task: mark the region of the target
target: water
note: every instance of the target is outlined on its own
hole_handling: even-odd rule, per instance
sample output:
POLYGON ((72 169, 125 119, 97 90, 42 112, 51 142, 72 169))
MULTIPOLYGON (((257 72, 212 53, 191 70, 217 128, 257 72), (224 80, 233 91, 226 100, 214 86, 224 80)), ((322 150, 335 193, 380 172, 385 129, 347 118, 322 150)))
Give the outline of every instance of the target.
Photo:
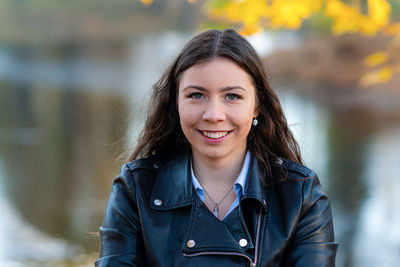
MULTIPOLYGON (((144 99, 148 98, 148 89, 189 36, 171 32, 160 35, 150 35, 132 41, 125 50, 127 61, 100 61, 80 56, 79 48, 72 51, 63 51, 66 55, 62 60, 42 59, 40 53, 27 49, 22 54, 10 48, 0 50, 0 203, 2 214, 0 225, 0 266, 91 266, 97 255, 99 240, 93 233, 101 223, 105 205, 113 178, 118 174, 122 160, 118 157, 134 139, 142 123, 144 99)), ((400 209, 400 183, 397 177, 400 172, 400 123, 373 116, 370 111, 350 110, 338 110, 304 97, 297 93, 295 88, 282 88, 278 92, 290 125, 300 143, 306 164, 317 172, 331 200, 337 240, 340 244, 337 266, 395 266, 400 260, 400 209)))
POLYGON ((331 201, 337 241, 340 243, 337 266, 395 266, 400 259, 400 231, 398 226, 400 222, 400 210, 395 207, 400 204, 400 184, 397 178, 400 170, 400 124, 386 121, 382 118, 371 119, 371 113, 358 111, 346 112, 328 109, 320 104, 311 101, 290 91, 285 91, 282 96, 290 95, 283 104, 287 112, 289 120, 298 123, 293 129, 301 145, 305 160, 307 165, 316 170, 331 201))

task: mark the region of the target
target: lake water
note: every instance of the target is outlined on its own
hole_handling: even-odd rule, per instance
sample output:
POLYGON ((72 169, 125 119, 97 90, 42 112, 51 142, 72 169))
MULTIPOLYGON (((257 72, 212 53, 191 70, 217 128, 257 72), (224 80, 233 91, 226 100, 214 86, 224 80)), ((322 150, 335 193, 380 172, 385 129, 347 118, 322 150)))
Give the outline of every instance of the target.
MULTIPOLYGON (((171 32, 160 35, 150 35, 135 39, 126 49, 126 57, 122 60, 98 58, 85 56, 85 48, 63 51, 66 56, 55 59, 29 47, 0 47, 0 204, 2 215, 0 222, 0 266, 91 266, 97 257, 99 240, 94 233, 101 222, 107 198, 113 178, 117 175, 123 160, 122 154, 133 141, 143 121, 143 111, 149 88, 184 43, 188 36, 171 32)), ((336 235, 340 247, 337 259, 337 266, 394 266, 400 262, 400 193, 400 123, 375 116, 369 111, 336 109, 300 95, 295 87, 287 88, 281 87, 277 89, 290 125, 301 146, 306 164, 317 172, 325 189, 331 199, 336 235)), ((264 39, 271 47, 270 39, 264 39)))

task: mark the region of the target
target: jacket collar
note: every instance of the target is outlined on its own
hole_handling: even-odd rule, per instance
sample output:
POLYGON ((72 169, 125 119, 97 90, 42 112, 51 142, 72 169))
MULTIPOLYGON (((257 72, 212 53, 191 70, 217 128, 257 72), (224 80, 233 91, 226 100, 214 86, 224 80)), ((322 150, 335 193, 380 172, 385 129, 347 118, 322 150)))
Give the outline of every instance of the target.
MULTIPOLYGON (((186 151, 175 156, 163 162, 160 168, 158 176, 155 182, 150 200, 150 207, 157 210, 168 210, 188 206, 193 204, 195 200, 193 196, 194 192, 192 185, 190 167, 190 152, 186 151)), ((262 172, 256 158, 251 155, 250 169, 248 173, 249 176, 247 180, 246 190, 241 199, 249 198, 258 200, 264 207, 266 210, 267 206, 269 188, 262 183, 260 179, 262 172)))
POLYGON ((257 159, 252 154, 251 156, 251 160, 249 172, 249 176, 247 180, 246 190, 242 198, 242 200, 247 198, 250 199, 255 199, 259 201, 261 203, 265 210, 267 210, 267 202, 269 198, 269 193, 270 187, 264 185, 261 179, 263 178, 263 173, 262 169, 261 169, 257 159))

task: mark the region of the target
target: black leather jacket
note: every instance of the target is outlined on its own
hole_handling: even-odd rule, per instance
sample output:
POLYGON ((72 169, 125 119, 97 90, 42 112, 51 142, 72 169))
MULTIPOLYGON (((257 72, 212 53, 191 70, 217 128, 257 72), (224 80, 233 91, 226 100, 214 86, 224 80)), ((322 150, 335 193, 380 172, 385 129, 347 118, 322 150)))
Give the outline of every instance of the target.
POLYGON ((334 266, 337 245, 334 241, 334 236, 330 205, 328 200, 320 185, 317 177, 313 171, 301 165, 285 160, 275 163, 287 169, 288 179, 278 185, 264 186, 259 177, 261 173, 257 160, 252 156, 246 189, 239 206, 221 221, 213 215, 199 198, 192 185, 190 173, 189 152, 172 158, 164 162, 158 161, 156 157, 136 160, 123 166, 120 174, 114 182, 108 202, 102 227, 98 228, 101 235, 101 248, 100 257, 96 262, 96 266, 244 266, 319 266, 334 266))

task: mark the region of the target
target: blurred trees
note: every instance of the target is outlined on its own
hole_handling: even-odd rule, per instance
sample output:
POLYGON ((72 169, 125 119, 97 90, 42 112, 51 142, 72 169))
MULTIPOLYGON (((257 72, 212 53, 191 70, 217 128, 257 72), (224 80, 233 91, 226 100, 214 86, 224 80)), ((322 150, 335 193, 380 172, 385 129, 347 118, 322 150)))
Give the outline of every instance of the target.
POLYGON ((356 33, 369 36, 380 34, 392 36, 392 40, 385 51, 379 51, 366 58, 365 63, 370 70, 362 76, 359 82, 360 86, 364 87, 389 81, 396 74, 400 74, 400 23, 396 21, 391 11, 400 9, 400 0, 394 0, 275 0, 206 0, 206 11, 210 17, 216 20, 228 22, 240 28, 241 33, 248 34, 259 32, 264 28, 273 29, 279 29, 300 30, 305 20, 312 20, 318 17, 328 22, 330 30, 333 34, 338 35, 349 33, 356 33))
MULTIPOLYGON (((239 29, 242 34, 247 35, 259 32, 265 28, 275 30, 279 29, 300 30, 306 22, 321 24, 335 35, 352 34, 359 34, 370 36, 381 34, 389 36, 393 39, 384 51, 377 51, 365 59, 365 65, 370 69, 359 79, 359 86, 365 87, 389 81, 395 75, 400 73, 400 22, 396 22, 395 13, 400 14, 400 0, 205 0, 201 1, 193 0, 187 0, 187 2, 204 4, 206 15, 224 27, 228 25, 239 29)), ((143 5, 152 5, 154 0, 141 0, 143 5)))
POLYGON ((296 30, 300 28, 304 20, 309 19, 317 14, 322 14, 332 20, 332 32, 336 34, 351 33, 358 32, 369 35, 374 34, 381 30, 389 34, 393 34, 400 30, 400 23, 396 24, 390 23, 391 3, 387 0, 350 0, 346 1, 342 0, 250 0, 207 0, 207 10, 210 15, 215 18, 223 18, 242 25, 241 30, 243 34, 248 34, 260 31, 264 27, 275 29, 282 28, 296 30))
POLYGON ((125 45, 144 32, 151 32, 156 33, 169 30, 191 31, 198 25, 198 8, 186 1, 179 0, 157 1, 150 6, 146 6, 138 0, 83 0, 75 1, 53 0, 0 0, 0 45, 24 45, 40 47, 44 45, 63 45, 67 43, 75 43, 84 44, 91 43, 112 45, 116 43, 125 45))

